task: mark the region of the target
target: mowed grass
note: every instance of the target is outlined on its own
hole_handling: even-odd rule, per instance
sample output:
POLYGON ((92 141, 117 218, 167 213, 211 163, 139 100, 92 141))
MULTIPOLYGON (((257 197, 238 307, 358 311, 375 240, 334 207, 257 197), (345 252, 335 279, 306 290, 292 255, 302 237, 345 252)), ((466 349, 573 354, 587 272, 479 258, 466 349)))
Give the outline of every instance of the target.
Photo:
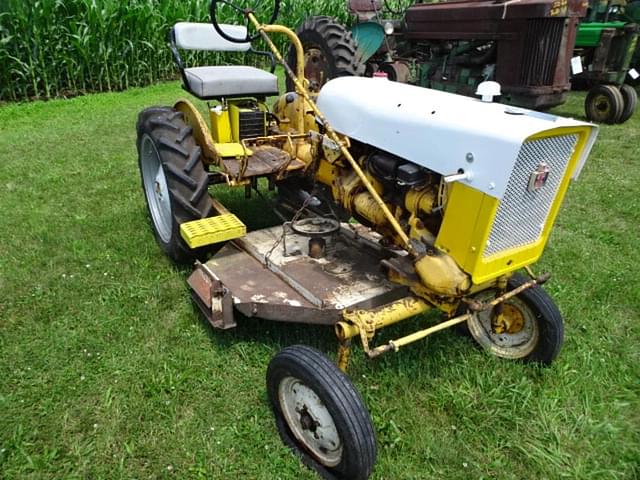
MULTIPOLYGON (((149 105, 170 104, 183 94, 176 82, 115 94, 103 94, 58 101, 0 107, 0 473, 0 478, 214 478, 287 479, 316 478, 280 443, 266 398, 264 377, 268 361, 279 349, 294 343, 310 344, 333 356, 336 346, 331 329, 244 319, 234 331, 213 331, 192 305, 185 281, 190 269, 176 269, 161 253, 152 236, 139 183, 135 145, 135 123, 138 112, 149 105)), ((349 372, 370 408, 377 431, 379 451, 374 479, 556 479, 635 479, 640 475, 639 335, 640 113, 624 125, 605 126, 580 179, 571 188, 546 251, 536 270, 554 273, 548 288, 566 318, 566 343, 558 360, 547 369, 493 358, 453 332, 444 332, 371 363, 357 349, 349 372)), ((265 205, 258 200, 244 201, 242 191, 230 192, 220 189, 213 192, 254 229, 275 221, 265 205)), ((583 94, 577 93, 557 112, 581 118, 583 94)), ((389 329, 380 339, 393 338, 425 324, 424 317, 389 329)))

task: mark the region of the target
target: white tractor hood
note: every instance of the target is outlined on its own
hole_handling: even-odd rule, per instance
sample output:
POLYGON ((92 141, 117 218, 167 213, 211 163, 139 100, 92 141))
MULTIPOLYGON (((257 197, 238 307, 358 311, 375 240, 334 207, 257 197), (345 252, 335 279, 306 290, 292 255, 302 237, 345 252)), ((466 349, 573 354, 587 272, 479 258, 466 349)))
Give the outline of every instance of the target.
POLYGON ((595 126, 582 122, 496 103, 489 103, 476 99, 396 82, 381 78, 343 77, 332 80, 325 84, 319 94, 317 104, 334 130, 351 138, 394 154, 443 175, 452 175, 463 169, 471 177, 461 181, 493 197, 502 198, 522 144, 530 136, 548 130, 560 127, 590 126, 592 134, 573 177, 578 174, 589 152, 597 133, 595 126))

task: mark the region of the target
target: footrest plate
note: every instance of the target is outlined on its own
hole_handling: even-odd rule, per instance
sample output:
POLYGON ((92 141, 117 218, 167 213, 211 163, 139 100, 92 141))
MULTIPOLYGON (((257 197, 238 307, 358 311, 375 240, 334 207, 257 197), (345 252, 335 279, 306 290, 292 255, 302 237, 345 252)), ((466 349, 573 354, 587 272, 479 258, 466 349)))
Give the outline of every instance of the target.
POLYGON ((242 237, 246 235, 246 226, 233 214, 229 213, 225 214, 188 222, 181 224, 180 231, 182 237, 189 247, 193 249, 242 237))

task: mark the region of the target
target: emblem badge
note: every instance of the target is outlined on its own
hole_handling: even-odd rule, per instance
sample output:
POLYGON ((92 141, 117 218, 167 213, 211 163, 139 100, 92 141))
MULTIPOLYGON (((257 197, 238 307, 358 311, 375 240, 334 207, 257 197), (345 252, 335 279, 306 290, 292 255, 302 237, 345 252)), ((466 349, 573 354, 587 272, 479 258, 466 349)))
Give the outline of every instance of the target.
POLYGON ((533 192, 538 190, 542 188, 546 183, 548 179, 550 171, 550 167, 544 162, 540 162, 536 170, 532 172, 529 179, 528 188, 527 188, 529 192, 533 192))

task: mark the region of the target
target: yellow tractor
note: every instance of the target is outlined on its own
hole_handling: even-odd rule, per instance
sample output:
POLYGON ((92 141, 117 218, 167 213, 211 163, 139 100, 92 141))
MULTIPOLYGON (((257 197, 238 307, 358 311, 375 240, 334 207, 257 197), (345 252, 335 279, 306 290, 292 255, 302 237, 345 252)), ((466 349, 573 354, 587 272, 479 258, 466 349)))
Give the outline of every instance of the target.
POLYGON ((272 19, 264 25, 252 11, 240 8, 227 1, 211 2, 211 24, 177 23, 170 32, 170 45, 186 90, 207 103, 205 116, 189 100, 180 100, 172 107, 152 107, 140 113, 137 126, 140 175, 154 233, 161 248, 173 261, 196 263, 188 281, 194 301, 214 328, 233 329, 239 316, 331 326, 337 337, 336 364, 318 350, 298 344, 284 349, 273 358, 267 369, 267 390, 281 438, 308 464, 326 478, 365 479, 372 473, 376 455, 374 428, 363 400, 345 373, 354 338, 369 358, 376 358, 455 325, 465 329, 486 351, 503 358, 548 364, 558 356, 563 340, 563 320, 556 305, 540 286, 549 275, 532 273, 532 265, 540 258, 570 181, 578 175, 598 134, 594 125, 491 102, 500 85, 480 85, 478 99, 392 82, 384 78, 341 77, 328 82, 313 96, 304 77, 305 56, 299 38, 288 28, 274 24, 280 1, 275 1, 272 19), (248 232, 242 221, 208 193, 216 183, 251 191, 275 187, 281 196, 282 225, 248 232), (181 50, 253 52, 252 42, 260 38, 269 46, 275 60, 282 64, 295 90, 282 94, 271 108, 266 99, 279 94, 276 75, 249 66, 186 66, 181 50), (376 333, 385 327, 430 311, 441 311, 441 322, 424 326, 409 335, 382 343, 376 342, 376 333), (285 35, 297 53, 296 71, 291 71, 269 35, 285 35), (219 24, 217 18, 222 3, 245 16, 249 26, 219 24))

